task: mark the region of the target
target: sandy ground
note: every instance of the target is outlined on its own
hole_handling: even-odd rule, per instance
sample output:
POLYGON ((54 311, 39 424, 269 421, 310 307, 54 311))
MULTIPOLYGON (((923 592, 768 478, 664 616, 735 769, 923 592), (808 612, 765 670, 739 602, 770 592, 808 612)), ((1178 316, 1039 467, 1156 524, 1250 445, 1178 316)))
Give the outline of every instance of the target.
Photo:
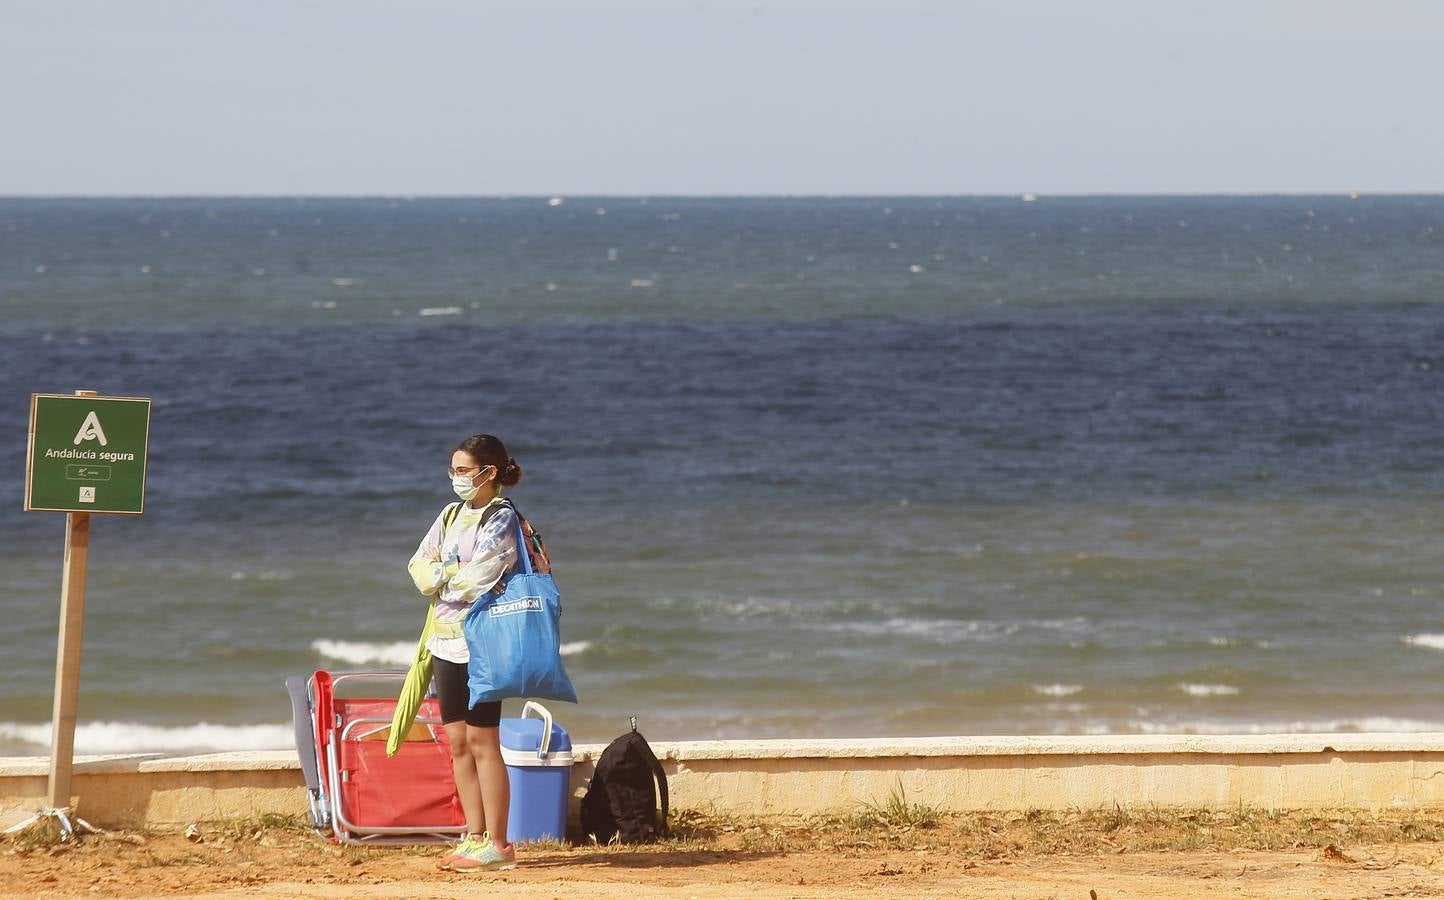
POLYGON ((1341 898, 1444 897, 1444 845, 1436 841, 1279 849, 1203 849, 1011 852, 1004 858, 970 856, 968 843, 944 826, 873 842, 853 831, 840 835, 848 845, 817 849, 818 833, 775 832, 772 849, 744 833, 720 834, 703 847, 695 840, 645 847, 554 846, 525 848, 517 870, 465 876, 434 870, 437 848, 356 848, 336 846, 299 828, 230 828, 186 837, 179 833, 113 833, 67 844, 13 840, 0 847, 0 893, 5 896, 202 897, 449 897, 468 896, 587 898, 877 897, 1058 898, 1341 898))

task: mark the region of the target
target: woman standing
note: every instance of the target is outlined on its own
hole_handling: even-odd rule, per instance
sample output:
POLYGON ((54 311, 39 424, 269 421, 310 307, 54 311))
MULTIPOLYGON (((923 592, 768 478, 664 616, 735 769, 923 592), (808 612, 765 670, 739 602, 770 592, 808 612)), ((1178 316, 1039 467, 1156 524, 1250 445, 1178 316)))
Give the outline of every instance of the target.
POLYGON ((470 705, 467 675, 469 652, 460 626, 469 606, 492 589, 511 568, 517 557, 515 511, 500 497, 501 488, 515 486, 523 474, 498 437, 480 433, 463 440, 452 453, 448 474, 461 505, 450 504, 435 520, 407 566, 420 593, 435 599, 435 626, 427 647, 433 659, 433 676, 444 729, 452 757, 456 786, 468 829, 463 841, 440 859, 437 867, 467 873, 515 867, 515 848, 506 840, 510 797, 508 778, 499 743, 500 701, 470 705))

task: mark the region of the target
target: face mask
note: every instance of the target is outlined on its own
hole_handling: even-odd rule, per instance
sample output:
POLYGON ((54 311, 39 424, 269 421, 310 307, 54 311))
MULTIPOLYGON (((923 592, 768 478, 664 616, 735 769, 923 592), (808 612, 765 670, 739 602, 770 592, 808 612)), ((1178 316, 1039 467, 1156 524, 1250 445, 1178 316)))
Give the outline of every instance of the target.
POLYGON ((451 480, 453 490, 458 497, 463 501, 469 501, 473 499, 479 491, 480 487, 473 483, 473 476, 454 476, 451 480))

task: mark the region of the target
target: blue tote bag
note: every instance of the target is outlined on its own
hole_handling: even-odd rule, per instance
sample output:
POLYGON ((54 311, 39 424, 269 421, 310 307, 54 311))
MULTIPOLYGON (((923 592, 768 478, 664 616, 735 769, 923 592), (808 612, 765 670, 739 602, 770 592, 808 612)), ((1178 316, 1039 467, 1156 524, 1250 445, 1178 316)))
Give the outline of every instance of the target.
POLYGON ((576 692, 561 662, 559 623, 561 609, 559 593, 551 574, 535 572, 519 513, 516 524, 518 557, 515 571, 503 577, 503 590, 478 599, 467 612, 462 627, 469 651, 468 680, 470 704, 522 697, 577 702, 576 692))

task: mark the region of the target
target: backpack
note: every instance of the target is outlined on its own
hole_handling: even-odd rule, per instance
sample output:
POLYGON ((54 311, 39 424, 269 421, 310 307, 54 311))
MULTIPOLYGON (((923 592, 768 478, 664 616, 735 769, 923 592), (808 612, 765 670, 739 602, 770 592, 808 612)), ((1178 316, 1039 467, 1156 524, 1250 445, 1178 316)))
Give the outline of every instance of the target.
POLYGON ((612 741, 599 757, 580 811, 582 829, 601 843, 608 843, 615 838, 624 844, 648 842, 668 835, 669 798, 666 776, 657 758, 636 726, 634 717, 631 731, 612 741), (661 800, 661 823, 659 828, 656 814, 658 792, 661 800))

